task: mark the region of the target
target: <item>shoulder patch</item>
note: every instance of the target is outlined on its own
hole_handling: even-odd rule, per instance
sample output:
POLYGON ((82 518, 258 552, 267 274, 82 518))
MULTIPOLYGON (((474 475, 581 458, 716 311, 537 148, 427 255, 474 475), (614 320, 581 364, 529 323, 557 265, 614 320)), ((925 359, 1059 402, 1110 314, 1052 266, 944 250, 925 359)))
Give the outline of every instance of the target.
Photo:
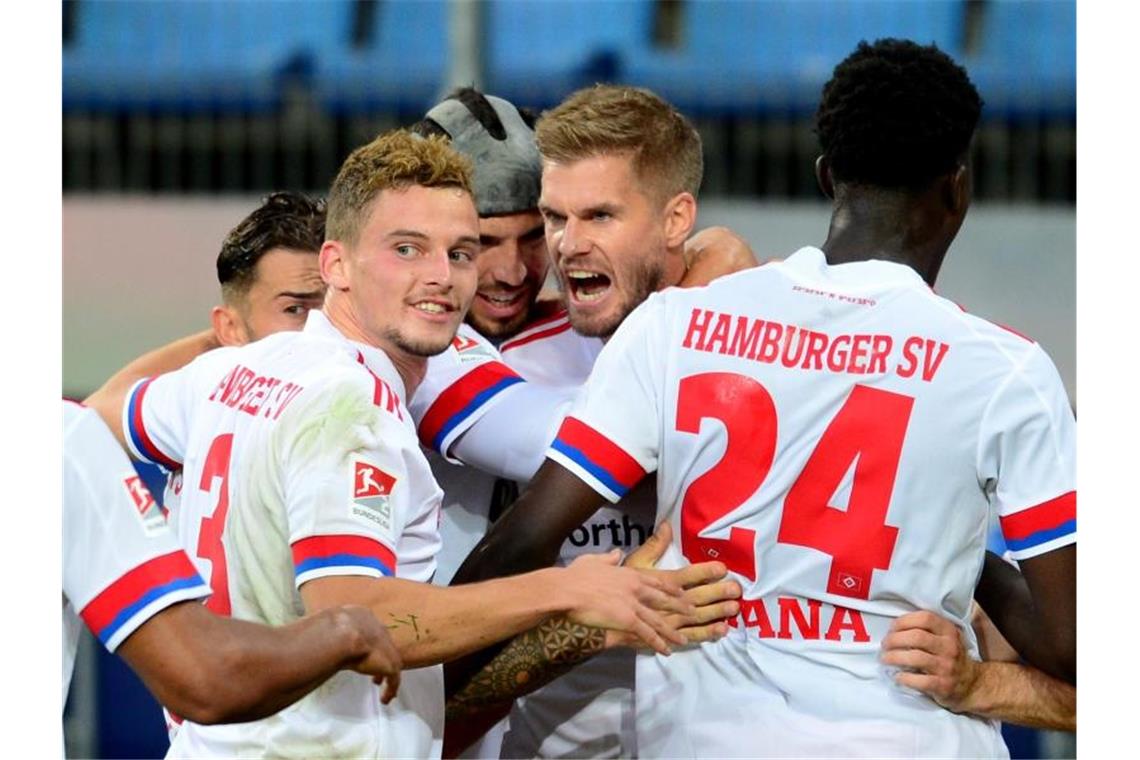
POLYGON ((155 499, 138 474, 133 474, 126 477, 122 481, 127 494, 134 506, 136 515, 140 521, 146 535, 153 536, 166 529, 166 513, 155 499))
POLYGON ((352 516, 375 524, 387 531, 391 531, 391 509, 390 498, 397 479, 380 468, 357 457, 353 457, 353 491, 350 509, 352 516))

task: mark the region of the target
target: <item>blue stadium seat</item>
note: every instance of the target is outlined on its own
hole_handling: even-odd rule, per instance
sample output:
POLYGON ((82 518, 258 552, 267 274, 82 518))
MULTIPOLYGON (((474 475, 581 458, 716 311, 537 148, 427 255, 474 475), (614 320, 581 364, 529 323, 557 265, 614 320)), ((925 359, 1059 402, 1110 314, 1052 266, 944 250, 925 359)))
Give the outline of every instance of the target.
POLYGON ((343 44, 346 39, 351 0, 272 0, 242 1, 211 0, 155 2, 123 0, 116 2, 82 2, 76 8, 75 40, 63 50, 63 97, 65 110, 79 108, 101 110, 146 109, 164 111, 224 110, 255 111, 273 108, 279 103, 284 77, 306 74, 316 50, 343 44))
POLYGON ((622 56, 627 50, 647 47, 650 39, 654 8, 652 0, 491 0, 485 4, 487 91, 511 100, 517 104, 536 108, 552 106, 576 89, 603 81, 615 81, 619 74, 622 56))
POLYGON ((694 115, 733 113, 756 115, 776 113, 803 115, 814 111, 823 84, 829 77, 835 65, 854 49, 859 40, 894 36, 926 43, 934 42, 954 55, 960 46, 964 9, 963 0, 847 0, 771 0, 764 2, 712 0, 684 4, 683 39, 679 50, 663 51, 644 49, 631 52, 623 75, 629 82, 653 89, 694 115))
POLYGON ((985 102, 984 115, 989 118, 1020 119, 1056 118, 1076 118, 1076 13, 1075 0, 994 0, 984 6, 978 53, 964 60, 985 102))
POLYGON ((346 44, 322 51, 315 74, 316 95, 322 104, 336 113, 356 113, 380 110, 394 110, 405 113, 423 112, 435 102, 443 85, 448 59, 447 35, 449 10, 447 0, 379 0, 369 39, 360 48, 354 48, 346 44))

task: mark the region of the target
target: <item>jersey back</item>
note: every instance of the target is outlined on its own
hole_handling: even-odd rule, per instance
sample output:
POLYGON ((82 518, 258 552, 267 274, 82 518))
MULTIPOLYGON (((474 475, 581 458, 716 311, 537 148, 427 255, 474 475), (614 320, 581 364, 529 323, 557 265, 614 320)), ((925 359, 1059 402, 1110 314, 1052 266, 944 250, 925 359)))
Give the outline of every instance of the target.
POLYGON ((895 616, 922 608, 955 620, 975 646, 968 622, 972 592, 981 569, 989 509, 996 508, 1016 557, 1031 556, 1075 541, 1073 418, 1055 370, 1039 345, 970 315, 933 293, 909 267, 876 261, 830 267, 817 249, 803 249, 785 262, 724 277, 706 288, 657 294, 632 315, 605 348, 583 400, 559 433, 550 454, 612 500, 653 469, 657 471, 658 517, 673 522, 675 540, 661 566, 719 559, 745 587, 740 613, 728 638, 666 658, 642 657, 638 671, 638 732, 642 751, 665 754, 762 753, 765 747, 713 741, 717 731, 745 719, 762 721, 769 748, 826 753, 843 750, 847 728, 880 755, 961 752, 986 756, 1005 752, 994 725, 943 710, 928 699, 901 690, 879 663, 879 645, 895 616), (688 677, 708 686, 699 696, 675 688, 688 677), (730 673, 726 683, 750 683, 748 706, 741 706, 739 687, 716 683, 730 673), (692 719, 666 722, 678 710, 692 719))

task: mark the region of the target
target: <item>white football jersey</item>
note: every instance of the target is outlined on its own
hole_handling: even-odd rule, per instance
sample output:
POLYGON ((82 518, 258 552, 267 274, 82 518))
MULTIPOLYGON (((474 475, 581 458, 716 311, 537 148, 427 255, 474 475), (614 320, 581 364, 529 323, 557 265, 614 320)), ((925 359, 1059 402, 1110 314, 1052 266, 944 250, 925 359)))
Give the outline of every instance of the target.
POLYGON ((63 403, 63 628, 63 700, 66 698, 74 664, 81 619, 109 651, 113 651, 143 623, 172 604, 209 596, 208 588, 166 524, 163 512, 132 466, 126 454, 97 413, 73 402, 63 403))
MULTIPOLYGON (((289 624, 305 614, 298 588, 309 580, 333 575, 394 576, 427 583, 434 571, 438 547, 439 491, 422 454, 403 398, 405 390, 399 375, 384 351, 345 339, 319 311, 311 311, 303 331, 275 334, 248 346, 213 350, 179 371, 139 382, 132 390, 124 412, 130 443, 137 456, 183 470, 181 505, 173 519, 183 545, 196 548, 196 561, 214 592, 208 606, 216 612, 271 625, 289 624)), ((405 671, 397 700, 384 707, 369 676, 342 671, 294 705, 265 720, 226 726, 183 724, 171 747, 171 757, 237 756, 326 757, 439 756, 441 749, 443 706, 442 669, 438 666, 405 671)))
MULTIPOLYGON (((424 444, 475 467, 455 466, 438 454, 428 456, 445 494, 441 529, 443 545, 437 582, 446 583, 487 530, 496 478, 515 478, 521 490, 537 469, 566 412, 584 384, 603 345, 601 339, 582 336, 572 330, 565 310, 534 322, 500 345, 498 352, 467 326, 455 342, 459 352, 431 359, 427 376, 411 405, 424 444), (463 414, 462 435, 440 433, 449 418, 463 414), (503 362, 476 366, 476 355, 503 362), (465 354, 469 355, 470 370, 461 363, 465 354), (528 382, 503 380, 511 375, 528 382)), ((516 700, 502 744, 502 757, 556 757, 561 756, 628 757, 636 755, 632 691, 634 656, 631 650, 612 650, 598 655, 530 695, 516 700)), ((558 565, 566 565, 582 554, 637 549, 652 533, 656 503, 651 483, 615 507, 605 507, 571 533, 561 550, 558 565)))
POLYGON ((1015 558, 1031 557, 1075 542, 1075 422, 1052 361, 1036 343, 971 315, 936 294, 908 267, 883 260, 828 266, 821 250, 805 247, 786 261, 731 275, 705 288, 656 293, 629 317, 603 351, 580 404, 562 427, 548 454, 613 502, 649 472, 657 471, 658 518, 672 521, 675 539, 659 566, 673 567, 713 558, 724 561, 744 588, 741 613, 726 639, 663 656, 638 656, 637 734, 644 756, 1008 756, 995 722, 946 711, 924 696, 900 688, 879 660, 880 642, 897 615, 927 609, 956 621, 977 653, 969 618, 971 597, 983 563, 987 518, 995 509, 1015 558))

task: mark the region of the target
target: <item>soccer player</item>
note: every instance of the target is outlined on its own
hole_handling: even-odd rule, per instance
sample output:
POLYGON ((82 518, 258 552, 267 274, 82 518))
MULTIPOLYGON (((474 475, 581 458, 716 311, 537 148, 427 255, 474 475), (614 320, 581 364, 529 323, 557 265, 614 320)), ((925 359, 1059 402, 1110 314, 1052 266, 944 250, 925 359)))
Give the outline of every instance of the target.
MULTIPOLYGON (((826 85, 817 120, 823 154, 816 167, 822 188, 834 201, 831 228, 822 249, 804 248, 785 261, 722 278, 706 288, 656 293, 634 311, 621 283, 666 279, 678 269, 675 256, 640 270, 614 252, 684 226, 692 202, 684 186, 647 173, 637 151, 616 151, 594 100, 607 101, 603 91, 579 93, 544 117, 536 130, 544 161, 542 204, 549 246, 570 289, 571 317, 600 335, 613 333, 572 416, 567 418, 529 490, 499 521, 457 577, 478 578, 549 564, 567 532, 606 501, 614 501, 656 471, 659 519, 670 520, 675 537, 662 562, 674 568, 715 556, 746 586, 741 612, 729 636, 662 658, 637 658, 637 751, 654 756, 849 754, 1003 756, 1006 751, 994 721, 951 712, 906 687, 929 690, 931 632, 907 613, 932 609, 949 618, 975 652, 969 621, 974 585, 982 569, 986 518, 994 508, 1031 590, 1043 668, 1075 681, 1075 542, 1074 421, 1056 371, 1037 343, 979 319, 933 293, 931 286, 970 203, 968 150, 982 104, 963 69, 935 48, 888 40, 857 48, 826 85), (646 212, 628 200, 639 186, 660 192, 655 229, 637 229, 646 212)), ((1009 674, 1024 692, 972 705, 992 717, 1023 721, 1025 707, 1042 702, 1024 667, 1009 674)), ((973 687, 994 693, 994 681, 977 679, 973 687)))
POLYGON ((321 685, 333 673, 345 667, 387 683, 383 699, 388 703, 398 689, 401 659, 386 629, 363 607, 330 608, 279 629, 218 617, 197 602, 211 593, 168 528, 162 512, 100 416, 74 402, 63 403, 64 549, 63 608, 64 645, 63 696, 66 701, 82 620, 108 649, 124 658, 165 706, 201 724, 252 720, 272 714, 321 685))
MULTIPOLYGON (((501 479, 473 467, 461 467, 434 453, 428 458, 444 492, 441 531, 443 538, 436 581, 446 583, 498 513, 518 495, 514 479, 525 481, 534 473, 571 399, 588 376, 603 340, 573 330, 563 300, 539 297, 550 270, 542 217, 538 208, 542 166, 529 114, 504 100, 464 87, 431 109, 412 131, 446 137, 454 148, 471 159, 482 250, 478 263, 478 288, 466 321, 499 349, 505 367, 490 363, 471 368, 461 362, 481 347, 466 339, 448 370, 445 357, 436 357, 411 405, 424 446, 448 452, 446 439, 455 440, 493 404, 501 401, 520 411, 506 430, 491 430, 492 439, 469 442, 480 449, 476 462, 501 479), (505 383, 515 373, 526 381, 526 388, 505 383)), ((636 753, 632 732, 633 652, 613 649, 585 662, 550 684, 516 702, 502 748, 504 756, 630 756, 636 753)), ((650 487, 623 502, 623 510, 603 509, 572 531, 560 553, 559 564, 567 564, 586 552, 636 549, 653 531, 654 498, 650 487)), ((704 284, 712 278, 757 263, 746 243, 721 227, 682 238, 681 285, 704 284)), ((499 756, 496 731, 464 756, 499 756)), ((700 161, 700 142, 694 139, 679 148, 700 161)), ((472 726, 468 719, 450 722, 450 729, 472 726)))
MULTIPOLYGON (((429 666, 545 623, 554 625, 565 639, 593 638, 595 629, 613 629, 613 643, 626 643, 629 632, 660 651, 685 639, 675 630, 694 609, 680 597, 689 576, 652 574, 612 566, 618 556, 584 558, 570 567, 457 589, 428 586, 438 545, 438 489, 420 452, 404 401, 425 374, 426 357, 448 348, 475 289, 478 228, 466 162, 438 139, 424 140, 396 130, 355 151, 342 167, 330 194, 327 237, 320 254, 321 277, 328 285, 323 311, 312 311, 302 333, 280 333, 244 347, 211 351, 177 372, 138 383, 122 406, 122 426, 134 454, 184 471, 185 486, 177 519, 179 536, 208 565, 214 610, 246 619, 277 623, 342 603, 364 603, 387 623, 408 670, 392 705, 381 706, 370 682, 345 673, 296 705, 259 723, 215 728, 185 723, 172 748, 172 756, 229 756, 251 752, 333 756, 438 755, 443 705, 440 670, 429 666), (658 609, 683 615, 667 621, 658 609)), ((118 406, 103 400, 102 414, 117 418, 118 406)), ((715 576, 717 562, 704 569, 715 576)))

